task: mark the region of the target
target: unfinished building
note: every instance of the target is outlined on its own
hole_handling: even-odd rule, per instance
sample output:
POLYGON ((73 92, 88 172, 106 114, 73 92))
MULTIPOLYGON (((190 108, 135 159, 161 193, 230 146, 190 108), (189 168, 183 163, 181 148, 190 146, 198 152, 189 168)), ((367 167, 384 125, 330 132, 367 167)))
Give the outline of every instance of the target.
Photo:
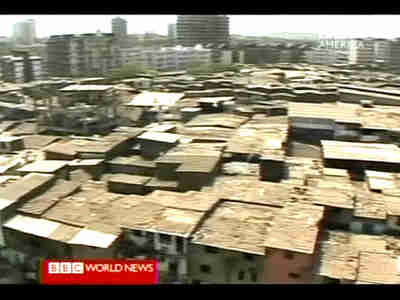
POLYGON ((71 133, 81 135, 89 135, 97 133, 104 133, 117 126, 116 119, 116 108, 118 103, 114 94, 114 87, 110 85, 72 85, 59 90, 60 95, 56 104, 52 99, 48 99, 48 105, 40 108, 39 125, 44 127, 48 131, 67 133, 71 133))

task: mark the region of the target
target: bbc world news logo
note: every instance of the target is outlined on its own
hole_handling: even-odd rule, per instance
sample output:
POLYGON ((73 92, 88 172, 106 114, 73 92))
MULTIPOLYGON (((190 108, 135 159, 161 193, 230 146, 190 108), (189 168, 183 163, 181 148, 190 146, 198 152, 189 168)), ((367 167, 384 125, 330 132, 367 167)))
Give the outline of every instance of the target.
POLYGON ((155 284, 159 282, 159 273, 158 262, 154 260, 89 260, 73 261, 43 260, 41 268, 41 284, 100 284, 104 285, 111 284, 155 284))

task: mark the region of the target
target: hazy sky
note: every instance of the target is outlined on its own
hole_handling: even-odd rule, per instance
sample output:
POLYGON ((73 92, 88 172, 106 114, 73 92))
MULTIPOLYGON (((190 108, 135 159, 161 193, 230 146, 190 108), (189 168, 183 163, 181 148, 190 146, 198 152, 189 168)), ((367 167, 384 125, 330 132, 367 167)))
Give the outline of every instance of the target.
MULTIPOLYGON (((400 15, 232 15, 230 19, 230 33, 246 35, 264 35, 275 32, 308 33, 315 33, 329 37, 337 36, 344 37, 376 37, 391 38, 400 36, 400 30, 396 30, 400 21, 400 15)), ((37 36, 42 37, 57 34, 67 34, 96 32, 98 29, 103 32, 111 32, 111 19, 117 15, 0 15, 0 36, 12 36, 12 25, 17 22, 32 18, 36 21, 37 36)), ((176 15, 118 15, 128 21, 128 34, 151 32, 162 34, 167 34, 167 24, 176 22, 176 15)))

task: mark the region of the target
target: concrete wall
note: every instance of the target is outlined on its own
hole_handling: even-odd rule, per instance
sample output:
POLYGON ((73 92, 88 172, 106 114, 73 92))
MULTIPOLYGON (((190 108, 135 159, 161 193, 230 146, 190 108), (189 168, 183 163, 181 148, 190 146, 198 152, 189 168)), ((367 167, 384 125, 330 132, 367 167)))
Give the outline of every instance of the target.
POLYGON ((313 264, 313 255, 306 254, 283 250, 273 249, 267 249, 266 252, 264 282, 270 284, 305 284, 313 282, 312 268, 313 264), (286 257, 287 253, 291 258, 286 257), (296 279, 292 276, 298 277, 296 279))
POLYGON ((361 100, 370 100, 377 105, 387 105, 400 106, 400 98, 398 97, 389 96, 382 94, 383 95, 376 94, 366 95, 362 94, 358 94, 356 90, 353 94, 353 92, 349 91, 340 91, 340 101, 342 102, 359 104, 361 100), (397 98, 399 99, 394 99, 397 98))
POLYGON ((160 263, 160 280, 162 283, 175 281, 184 282, 188 275, 187 259, 188 247, 188 242, 185 238, 169 235, 170 241, 166 242, 160 238, 161 234, 159 233, 154 233, 153 239, 149 236, 149 232, 142 231, 126 230, 124 233, 124 239, 133 242, 138 247, 142 247, 146 245, 150 245, 150 248, 139 251, 141 256, 156 258, 160 263), (182 243, 183 247, 182 251, 178 251, 177 243, 179 239, 182 243), (176 266, 176 273, 171 269, 176 266), (143 254, 143 250, 148 252, 143 254))
POLYGON ((31 264, 41 258, 50 258, 54 259, 67 257, 68 253, 67 245, 60 242, 36 236, 7 228, 3 228, 5 243, 5 247, 0 252, 0 257, 5 259, 12 264, 21 266, 25 264, 31 264))
POLYGON ((162 143, 155 141, 140 140, 139 142, 141 146, 141 149, 143 157, 154 158, 158 157, 161 153, 165 153, 166 152, 173 147, 176 146, 176 143, 172 144, 168 143, 162 143))
POLYGON ((340 230, 348 230, 348 228, 352 221, 353 216, 353 211, 349 209, 331 209, 331 211, 326 211, 326 225, 329 229, 340 230))
POLYGON ((184 191, 195 190, 200 191, 202 187, 211 184, 215 176, 215 172, 209 173, 184 172, 177 172, 177 175, 179 183, 178 190, 184 192, 184 191))
POLYGON ((258 283, 262 283, 264 276, 264 256, 260 255, 249 255, 251 260, 246 259, 245 253, 227 250, 219 248, 211 248, 216 250, 218 253, 209 253, 206 246, 194 244, 189 244, 188 266, 191 283, 198 283, 199 280, 202 283, 214 283, 218 284, 227 283, 243 284, 258 283), (208 273, 203 270, 202 265, 210 266, 210 269, 208 273), (240 281, 239 276, 239 272, 244 272, 244 277, 240 281), (252 272, 257 274, 256 278, 251 277, 252 272), (257 279, 254 281, 251 279, 257 279))
POLYGON ((120 173, 134 175, 150 176, 150 177, 154 176, 155 172, 155 168, 126 165, 118 164, 107 163, 108 169, 110 173, 120 173))
POLYGON ((21 139, 22 140, 17 140, 10 142, 1 142, 0 140, 0 153, 7 153, 16 151, 21 150, 25 149, 24 148, 23 140, 21 139))
POLYGON ((100 248, 81 245, 73 245, 69 246, 71 247, 72 258, 87 259, 107 259, 114 258, 115 256, 115 248, 112 246, 108 248, 100 248))

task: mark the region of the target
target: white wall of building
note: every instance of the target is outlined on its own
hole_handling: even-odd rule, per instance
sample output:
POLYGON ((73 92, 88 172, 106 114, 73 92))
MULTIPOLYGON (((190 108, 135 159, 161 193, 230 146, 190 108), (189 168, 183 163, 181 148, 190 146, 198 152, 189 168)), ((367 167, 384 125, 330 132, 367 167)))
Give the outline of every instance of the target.
POLYGON ((228 65, 232 64, 232 50, 224 50, 222 51, 221 62, 223 64, 228 65))
MULTIPOLYGON (((178 276, 181 278, 185 278, 188 273, 187 252, 188 254, 188 243, 187 239, 178 236, 170 235, 166 234, 154 233, 154 241, 152 245, 153 249, 161 253, 160 258, 160 271, 167 273, 169 269, 171 264, 175 264, 177 267, 178 276), (183 250, 182 253, 178 251, 178 239, 182 240, 183 250)), ((149 233, 145 231, 126 231, 124 236, 127 239, 134 242, 137 246, 144 246, 149 240, 149 233)))
POLYGON ((121 57, 124 64, 136 63, 142 65, 158 70, 177 70, 184 69, 186 65, 193 62, 197 62, 200 64, 207 64, 211 62, 211 50, 205 49, 199 46, 193 47, 185 47, 178 46, 174 47, 169 47, 158 49, 134 48, 129 48, 121 49, 121 57))
POLYGON ((349 63, 358 64, 363 64, 372 63, 374 60, 374 41, 365 39, 361 40, 356 40, 356 39, 350 41, 349 54, 349 63))

